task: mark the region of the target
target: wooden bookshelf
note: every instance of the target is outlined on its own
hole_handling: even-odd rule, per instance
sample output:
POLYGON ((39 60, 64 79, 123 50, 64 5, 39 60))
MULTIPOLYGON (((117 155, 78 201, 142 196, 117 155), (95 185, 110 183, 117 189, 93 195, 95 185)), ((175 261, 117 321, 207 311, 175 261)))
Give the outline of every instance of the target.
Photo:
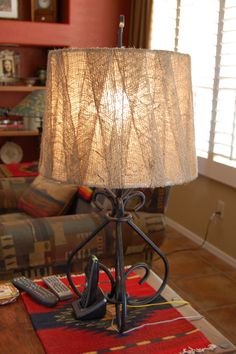
MULTIPOLYGON (((124 34, 124 46, 128 45, 128 36, 130 5, 130 0, 103 0, 101 6, 101 1, 91 0, 76 0, 58 1, 58 17, 57 22, 53 23, 32 21, 31 14, 31 0, 19 0, 19 19, 0 19, 0 51, 5 50, 10 50, 16 52, 19 57, 19 62, 17 76, 23 80, 9 85, 0 85, 0 107, 11 109, 21 102, 31 91, 45 89, 45 86, 31 86, 23 85, 25 79, 33 77, 38 78, 38 71, 41 69, 46 69, 49 50, 67 47, 81 48, 98 47, 115 47, 117 44, 117 32, 119 17, 120 14, 124 14, 126 21, 126 30, 124 34)), ((40 150, 40 141, 41 135, 38 131, 8 130, 0 130, 0 149, 3 144, 10 140, 20 145, 24 151, 23 163, 38 159, 40 150)))

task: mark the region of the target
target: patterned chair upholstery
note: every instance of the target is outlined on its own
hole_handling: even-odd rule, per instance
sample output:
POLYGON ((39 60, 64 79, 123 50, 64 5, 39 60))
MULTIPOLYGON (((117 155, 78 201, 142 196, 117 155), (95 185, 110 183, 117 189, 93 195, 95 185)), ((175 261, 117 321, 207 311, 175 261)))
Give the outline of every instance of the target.
MULTIPOLYGON (((78 198, 66 215, 40 218, 34 218, 17 210, 18 200, 22 193, 32 183, 33 178, 1 178, 0 184, 0 278, 10 278, 18 274, 23 274, 34 277, 55 273, 64 273, 68 254, 89 234, 101 223, 104 215, 94 212, 92 206, 78 198)), ((166 187, 152 190, 146 190, 147 200, 143 210, 133 214, 134 221, 159 247, 164 239, 164 225, 163 216, 169 191, 166 187)), ((116 231, 112 222, 109 227, 105 228, 76 255, 73 270, 80 271, 84 270, 84 263, 87 259, 88 255, 92 253, 97 255, 99 260, 111 262, 114 254, 115 246, 114 236, 116 231)), ((123 225, 123 236, 125 259, 125 263, 129 264, 134 256, 139 260, 151 261, 151 254, 143 240, 127 225, 123 225)))

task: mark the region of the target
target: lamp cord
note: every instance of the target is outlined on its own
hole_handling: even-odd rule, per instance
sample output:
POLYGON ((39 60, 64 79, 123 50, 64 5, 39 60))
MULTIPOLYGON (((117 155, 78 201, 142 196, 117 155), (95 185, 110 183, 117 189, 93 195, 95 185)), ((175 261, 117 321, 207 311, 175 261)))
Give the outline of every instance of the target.
MULTIPOLYGON (((203 248, 208 238, 209 230, 212 222, 216 216, 220 215, 220 212, 213 212, 210 217, 207 224, 205 234, 203 240, 201 244, 195 247, 191 247, 187 248, 178 249, 165 253, 166 256, 172 255, 172 254, 180 252, 192 251, 196 251, 203 248)), ((153 259, 155 260, 159 259, 158 257, 157 259, 153 259)))

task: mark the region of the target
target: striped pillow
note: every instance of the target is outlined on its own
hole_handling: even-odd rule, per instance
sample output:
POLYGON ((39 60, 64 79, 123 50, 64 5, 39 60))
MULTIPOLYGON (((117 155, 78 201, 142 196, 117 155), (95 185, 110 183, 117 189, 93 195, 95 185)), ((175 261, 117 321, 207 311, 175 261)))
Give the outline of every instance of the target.
POLYGON ((84 200, 88 202, 91 202, 94 190, 95 189, 85 186, 80 186, 78 189, 78 197, 83 199, 84 200))
POLYGON ((36 217, 45 217, 61 215, 65 214, 72 202, 74 196, 76 195, 78 187, 75 185, 64 184, 55 182, 47 179, 41 176, 38 176, 26 191, 22 195, 19 200, 18 204, 18 208, 26 213, 31 216, 36 217))

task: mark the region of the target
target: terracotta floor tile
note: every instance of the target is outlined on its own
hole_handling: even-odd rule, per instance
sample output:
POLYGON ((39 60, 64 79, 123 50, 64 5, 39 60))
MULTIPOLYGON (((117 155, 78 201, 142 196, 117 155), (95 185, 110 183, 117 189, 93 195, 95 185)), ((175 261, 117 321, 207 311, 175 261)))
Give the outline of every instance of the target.
POLYGON ((194 251, 190 252, 178 252, 167 256, 170 267, 170 278, 172 279, 174 278, 193 277, 200 275, 203 275, 216 273, 216 270, 214 268, 201 258, 196 255, 198 254, 194 251))
POLYGON ((179 278, 174 280, 178 288, 184 289, 198 306, 202 309, 209 309, 218 306, 229 305, 236 304, 236 283, 224 275, 219 273, 205 276, 195 277, 194 279, 188 278, 179 278))
POLYGON ((179 237, 166 237, 161 247, 161 249, 164 253, 168 253, 177 250, 184 249, 195 248, 196 246, 196 244, 182 236, 177 236, 179 237))
POLYGON ((236 282, 236 269, 228 272, 223 273, 227 276, 229 277, 231 277, 229 278, 236 282))
POLYGON ((220 329, 221 327, 221 333, 222 333, 235 344, 236 344, 236 305, 232 305, 230 306, 223 306, 220 308, 208 310, 206 312, 206 316, 210 319, 208 320, 212 320, 213 324, 220 329))
POLYGON ((217 268, 219 270, 225 272, 229 272, 234 270, 234 268, 219 258, 207 251, 208 250, 203 249, 198 251, 198 255, 202 257, 202 258, 213 266, 217 268))
MULTIPOLYGON (((169 279, 168 284, 172 290, 173 289, 181 298, 182 296, 183 300, 190 301, 188 302, 192 303, 192 299, 193 300, 189 293, 184 290, 185 289, 180 288, 177 286, 175 281, 171 280, 170 281, 169 279)), ((196 310, 196 307, 195 308, 196 310)))

